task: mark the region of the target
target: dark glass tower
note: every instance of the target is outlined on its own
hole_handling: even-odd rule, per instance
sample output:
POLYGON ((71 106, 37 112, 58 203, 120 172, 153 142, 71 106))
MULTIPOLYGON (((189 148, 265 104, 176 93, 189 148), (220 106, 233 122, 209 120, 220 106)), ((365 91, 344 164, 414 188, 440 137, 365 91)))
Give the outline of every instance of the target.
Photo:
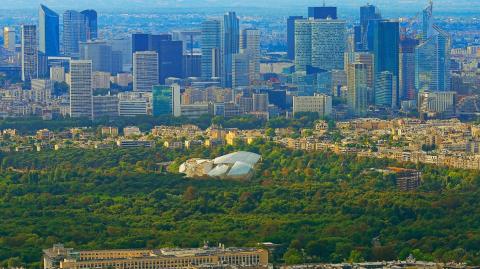
POLYGON ((376 7, 368 4, 365 6, 360 7, 360 20, 361 40, 363 47, 363 49, 366 49, 370 51, 373 50, 373 28, 368 25, 370 25, 370 21, 374 20, 378 20, 382 18, 376 7))
POLYGON ((224 19, 222 27, 222 48, 221 46, 223 63, 222 70, 222 76, 221 81, 223 87, 232 87, 232 83, 233 55, 239 53, 240 43, 239 41, 240 37, 239 20, 237 17, 235 12, 229 12, 224 15, 224 19))
POLYGON ((289 59, 294 60, 295 56, 295 21, 301 19, 303 19, 303 16, 290 16, 287 20, 287 54, 289 59))
POLYGON ((158 54, 159 74, 159 81, 162 85, 167 77, 172 77, 181 78, 183 71, 183 41, 176 41, 172 40, 172 36, 169 34, 164 34, 154 35, 137 33, 132 35, 132 53, 140 51, 153 51, 158 54))
POLYGON ((44 5, 40 5, 39 12, 39 52, 46 56, 58 56, 60 51, 59 32, 59 15, 44 5))
POLYGON ((375 86, 375 102, 379 105, 386 105, 398 102, 399 78, 399 41, 400 37, 399 28, 399 21, 381 20, 373 21, 373 32, 374 36, 373 41, 374 63, 375 76, 376 82, 379 77, 381 77, 384 72, 389 72, 392 79, 392 87, 396 92, 391 94, 392 98, 396 98, 396 100, 377 100, 377 96, 390 96, 390 94, 381 94, 382 89, 378 89, 375 86))
POLYGON ((331 7, 323 6, 321 7, 308 7, 308 16, 309 18, 318 19, 326 19, 328 18, 333 19, 337 19, 337 7, 331 7))
POLYGON ((87 37, 87 40, 94 40, 98 38, 98 34, 97 17, 97 12, 94 10, 85 10, 80 13, 84 15, 86 27, 87 29, 86 33, 87 37))

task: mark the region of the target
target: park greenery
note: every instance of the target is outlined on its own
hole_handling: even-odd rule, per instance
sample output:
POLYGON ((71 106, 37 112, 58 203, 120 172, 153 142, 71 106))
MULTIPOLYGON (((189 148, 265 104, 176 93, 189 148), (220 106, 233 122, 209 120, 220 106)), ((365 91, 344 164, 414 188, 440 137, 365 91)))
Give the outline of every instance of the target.
POLYGON ((421 260, 445 262, 452 261, 480 265, 480 173, 476 171, 458 170, 424 165, 398 164, 390 160, 367 159, 348 155, 337 155, 329 151, 315 152, 291 151, 269 142, 259 140, 250 145, 227 146, 208 149, 200 147, 188 149, 168 150, 158 147, 147 149, 65 149, 54 151, 0 153, 0 267, 24 265, 30 268, 40 268, 42 250, 60 242, 78 249, 184 247, 197 247, 207 240, 212 244, 223 243, 227 246, 255 246, 260 242, 272 242, 280 245, 272 252, 271 261, 277 263, 368 261, 404 259, 411 254, 421 260), (247 150, 261 154, 263 159, 256 169, 257 173, 251 181, 200 180, 186 179, 175 172, 180 163, 191 157, 212 158, 236 150, 247 150), (393 164, 421 170, 423 174, 423 183, 420 189, 410 192, 401 192, 395 188, 395 176, 382 173, 370 168, 382 169, 393 164))

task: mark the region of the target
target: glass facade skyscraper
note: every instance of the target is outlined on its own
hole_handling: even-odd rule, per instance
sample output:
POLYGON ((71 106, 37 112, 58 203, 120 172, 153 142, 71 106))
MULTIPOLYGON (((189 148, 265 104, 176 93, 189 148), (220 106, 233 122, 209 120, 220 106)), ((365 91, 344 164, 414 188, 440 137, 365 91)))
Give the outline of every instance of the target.
POLYGON ((391 100, 387 100, 382 96, 394 96, 398 97, 399 73, 399 41, 400 37, 399 28, 399 21, 383 20, 374 20, 373 23, 374 38, 373 39, 374 65, 375 85, 375 105, 388 106, 389 104, 398 105, 398 99, 394 102, 391 100), (377 82, 380 77, 382 72, 390 72, 392 76, 394 90, 398 92, 391 94, 382 92, 385 88, 377 88, 377 82))
POLYGON ((38 57, 37 34, 37 29, 35 25, 22 25, 21 30, 21 36, 22 40, 21 47, 22 59, 21 63, 22 71, 22 81, 29 81, 38 78, 38 57))
POLYGON ((58 56, 60 52, 60 44, 59 40, 60 36, 59 31, 59 15, 44 5, 40 5, 39 12, 39 52, 46 56, 58 56))
POLYGON ((84 16, 86 27, 86 39, 89 40, 94 40, 98 38, 97 14, 96 10, 89 9, 90 10, 85 10, 80 13, 84 15, 84 16))
POLYGON ((298 20, 303 19, 303 16, 290 16, 287 20, 287 55, 289 59, 294 60, 295 56, 295 21, 298 20))
POLYGON ((223 16, 224 18, 222 26, 221 54, 222 58, 222 66, 221 83, 223 87, 232 87, 232 75, 233 55, 239 53, 240 43, 240 35, 239 20, 237 17, 235 12, 229 12, 223 16))
POLYGON ((79 12, 72 10, 66 10, 63 15, 63 51, 66 56, 74 57, 78 57, 79 51, 79 42, 86 42, 86 32, 87 32, 84 15, 79 12))
POLYGON ((221 43, 221 22, 217 20, 209 20, 202 22, 201 29, 202 33, 201 40, 201 48, 202 52, 201 65, 201 74, 204 79, 209 79, 220 76, 219 66, 215 64, 214 60, 216 52, 220 51, 221 43))
POLYGON ((445 32, 434 26, 434 32, 432 36, 418 46, 415 51, 415 86, 418 91, 450 91, 450 50, 451 46, 450 36, 445 32))

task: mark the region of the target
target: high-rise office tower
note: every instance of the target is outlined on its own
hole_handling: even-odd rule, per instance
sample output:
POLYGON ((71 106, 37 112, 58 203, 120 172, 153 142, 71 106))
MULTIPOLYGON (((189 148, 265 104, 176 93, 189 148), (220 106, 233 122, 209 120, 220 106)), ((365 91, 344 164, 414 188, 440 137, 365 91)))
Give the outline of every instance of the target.
POLYGON ((322 6, 320 7, 308 7, 308 18, 311 19, 332 19, 336 20, 337 18, 337 7, 332 7, 322 6))
POLYGON ((38 78, 38 55, 37 36, 36 25, 22 25, 21 30, 22 44, 21 42, 22 54, 22 81, 32 81, 30 80, 38 78))
POLYGON ((86 28, 86 39, 89 40, 94 40, 98 38, 97 14, 95 10, 89 9, 90 10, 85 10, 80 13, 84 16, 84 17, 86 28))
POLYGON ((361 41, 363 49, 373 50, 373 47, 371 42, 373 38, 373 31, 372 33, 373 28, 369 28, 370 21, 374 20, 378 20, 382 18, 378 10, 375 6, 368 4, 367 5, 360 7, 360 21, 361 41))
POLYGON ((80 42, 80 59, 85 60, 92 60, 92 71, 111 72, 112 74, 112 48, 106 42, 98 41, 90 41, 86 42, 80 42))
POLYGON ((88 60, 71 60, 70 63, 70 116, 73 118, 83 117, 92 119, 92 105, 93 107, 92 98, 92 62, 88 60))
POLYGON ((450 35, 436 26, 434 25, 434 29, 431 37, 419 45, 417 47, 415 51, 415 86, 418 91, 450 91, 450 56, 451 42, 450 35))
POLYGON ((243 53, 237 53, 232 56, 232 86, 230 87, 236 88, 234 87, 246 86, 250 85, 249 74, 249 58, 247 54, 243 53))
POLYGON ((219 66, 214 64, 215 54, 220 50, 221 44, 221 22, 217 20, 208 20, 203 22, 202 21, 201 29, 202 33, 201 40, 202 60, 201 66, 201 70, 202 78, 206 79, 210 79, 213 77, 219 77, 220 73, 219 66))
MULTIPOLYGON (((399 21, 382 20, 370 21, 373 22, 374 36, 373 49, 375 62, 374 67, 375 80, 377 83, 377 77, 379 77, 381 73, 386 71, 390 72, 393 80, 393 88, 398 91, 399 85, 399 41, 400 37, 399 28, 399 21)), ((375 104, 380 105, 388 105, 389 101, 382 100, 380 103, 375 100, 375 104)), ((377 98, 377 88, 375 88, 375 98, 377 98)), ((393 95, 393 96, 398 98, 398 92, 393 95)))
POLYGON ((392 72, 388 71, 383 71, 376 74, 375 81, 375 105, 389 108, 393 108, 397 107, 398 101, 398 91, 396 82, 398 81, 398 77, 394 76, 392 72))
POLYGON ((295 56, 295 21, 301 19, 303 19, 303 16, 290 16, 287 20, 287 53, 288 59, 293 60, 294 60, 295 56))
POLYGON ((318 68, 326 70, 340 69, 344 69, 344 54, 346 47, 346 22, 342 20, 313 20, 312 23, 311 41, 312 47, 312 66, 318 68))
POLYGON ((434 1, 430 0, 429 4, 422 12, 422 40, 425 41, 432 36, 434 30, 433 27, 434 26, 433 21, 434 23, 433 14, 433 2, 434 1))
POLYGON ((418 44, 418 40, 411 38, 404 38, 400 41, 399 60, 399 96, 400 100, 412 100, 416 99, 417 94, 415 88, 415 49, 418 44))
POLYGON ((158 56, 159 75, 159 79, 158 79, 161 84, 165 83, 165 79, 170 77, 181 78, 183 70, 183 45, 182 41, 176 41, 172 40, 172 36, 169 34, 162 34, 160 35, 149 35, 149 51, 153 51, 157 52, 158 56))
POLYGON ((59 28, 59 15, 44 5, 40 5, 39 12, 39 52, 46 56, 58 56, 60 52, 60 44, 59 37, 60 39, 59 28))
POLYGON ((249 70, 248 74, 250 83, 254 81, 259 79, 260 71, 260 30, 256 29, 243 29, 242 32, 242 37, 241 52, 247 54, 249 63, 249 70))
POLYGON ((15 29, 11 27, 4 27, 3 32, 4 43, 3 47, 8 50, 13 51, 15 51, 16 41, 16 36, 15 29))
POLYGON ((153 87, 152 96, 152 104, 153 116, 169 115, 180 116, 180 86, 177 84, 175 84, 171 86, 162 85, 158 85, 153 87))
POLYGON ((356 62, 348 65, 347 72, 348 87, 347 96, 347 103, 350 113, 354 115, 359 116, 365 115, 368 107, 368 87, 367 85, 368 67, 366 64, 356 62))
POLYGON ((64 55, 72 57, 78 57, 79 53, 79 43, 87 41, 86 34, 87 31, 85 21, 85 16, 79 12, 72 10, 66 10, 63 15, 63 51, 64 55))
POLYGON ((135 33, 133 34, 132 35, 132 57, 135 52, 142 51, 148 51, 149 49, 149 34, 139 33, 135 33))
POLYGON ((153 51, 139 51, 134 53, 133 64, 133 83, 134 91, 145 92, 152 92, 152 87, 159 84, 159 73, 158 54, 153 51))
POLYGON ((418 45, 415 51, 415 87, 417 91, 449 91, 451 83, 450 68, 450 61, 451 39, 450 35, 433 23, 433 3, 431 0, 429 5, 423 12, 422 43, 418 45))
POLYGON ((295 71, 299 72, 306 71, 308 66, 312 66, 312 31, 311 22, 308 20, 295 20, 295 38, 294 36, 295 43, 295 58, 294 56, 295 71))
POLYGON ((232 87, 232 73, 233 55, 238 54, 239 52, 240 33, 239 24, 239 20, 237 17, 235 12, 229 12, 224 15, 224 19, 222 24, 221 47, 222 66, 221 83, 223 87, 232 87))
POLYGON ((364 64, 366 69, 367 75, 366 85, 367 87, 367 96, 368 104, 374 104, 374 91, 373 93, 374 87, 374 57, 373 53, 367 52, 355 52, 354 62, 364 64))
POLYGON ((325 20, 297 20, 295 26, 295 65, 296 71, 306 71, 308 66, 325 70, 344 69, 344 55, 346 47, 346 22, 342 20, 334 20, 329 19, 325 20))

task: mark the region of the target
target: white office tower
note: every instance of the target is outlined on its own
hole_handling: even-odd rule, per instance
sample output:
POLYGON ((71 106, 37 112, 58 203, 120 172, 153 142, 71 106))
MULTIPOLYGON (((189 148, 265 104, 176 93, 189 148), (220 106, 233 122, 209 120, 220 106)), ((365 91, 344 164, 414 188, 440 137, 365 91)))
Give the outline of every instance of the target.
POLYGON ((70 63, 70 116, 73 118, 83 117, 91 119, 92 117, 92 62, 89 60, 72 60, 70 63))
POLYGON ((250 85, 254 81, 259 79, 260 71, 260 30, 256 29, 243 29, 241 37, 241 52, 247 54, 249 59, 249 77, 250 85))
POLYGON ((150 51, 142 51, 140 52, 135 52, 133 59, 133 83, 134 91, 141 92, 152 92, 152 87, 159 84, 159 76, 158 55, 156 52, 150 51))
POLYGON ((38 56, 37 33, 35 25, 22 25, 21 29, 22 43, 22 81, 29 81, 38 77, 38 56))
POLYGON ((66 81, 65 68, 63 67, 57 66, 54 66, 50 67, 50 80, 54 81, 55 82, 64 82, 66 81))

